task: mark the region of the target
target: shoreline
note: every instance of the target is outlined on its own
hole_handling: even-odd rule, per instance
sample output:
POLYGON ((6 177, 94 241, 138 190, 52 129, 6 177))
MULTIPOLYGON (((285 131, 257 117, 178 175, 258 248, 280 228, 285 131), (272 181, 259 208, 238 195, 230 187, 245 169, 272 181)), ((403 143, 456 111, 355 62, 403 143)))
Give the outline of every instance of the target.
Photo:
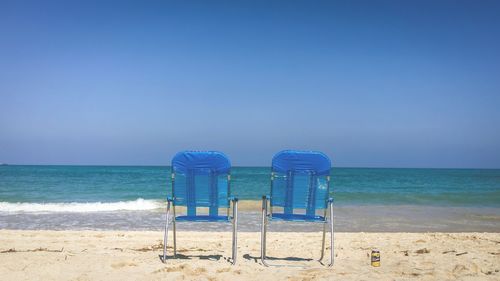
MULTIPOLYGON (((407 205, 398 205, 376 206, 369 205, 347 206, 334 206, 335 228, 338 232, 485 232, 500 232, 500 208, 442 207, 407 205)), ((151 210, 87 212, 32 212, 0 212, 0 229, 39 230, 116 230, 161 231, 165 222, 165 210, 160 208, 151 210)), ((260 204, 256 206, 255 202, 242 201, 239 210, 239 220, 238 229, 242 232, 253 232, 260 231, 260 204)), ((309 232, 320 231, 321 225, 313 226, 307 223, 271 221, 270 230, 286 232, 302 231, 309 232)), ((230 231, 230 224, 193 223, 185 222, 179 224, 180 230, 193 231, 230 231)), ((177 208, 178 215, 182 213, 184 208, 177 208)))
MULTIPOLYGON (((9 201, 0 201, 0 212, 8 211, 13 213, 32 212, 81 212, 77 210, 71 211, 67 211, 68 207, 78 208, 86 205, 97 206, 116 205, 111 211, 154 211, 166 208, 166 199, 148 199, 139 197, 135 199, 116 201, 81 201, 61 202, 57 201, 53 202, 31 202, 9 201), (66 211, 62 211, 45 208, 35 209, 31 210, 27 208, 31 205, 40 206, 65 206, 66 211), (147 204, 142 208, 137 204, 147 204), (12 207, 15 205, 21 206, 16 209, 12 207), (135 205, 129 206, 125 204, 135 203, 135 205), (11 212, 7 204, 12 208, 11 212)), ((428 207, 433 208, 442 208, 469 209, 500 210, 500 205, 470 205, 450 204, 446 205, 440 204, 425 204, 397 203, 370 203, 352 202, 348 203, 335 201, 335 207, 372 207, 376 208, 385 207, 407 207, 424 208, 428 207)), ((238 202, 238 209, 241 211, 256 211, 260 210, 262 203, 261 199, 240 199, 238 202)), ((178 210, 182 212, 186 210, 184 206, 177 206, 178 210)), ((97 211, 89 210, 83 212, 94 212, 107 211, 98 209, 97 211)))
POLYGON ((268 238, 268 256, 272 257, 269 262, 290 265, 285 267, 263 267, 258 259, 260 246, 259 233, 255 232, 240 233, 238 243, 238 260, 236 266, 232 266, 228 260, 230 254, 231 234, 227 232, 210 233, 182 231, 178 233, 178 247, 179 259, 168 259, 166 264, 161 263, 159 256, 162 252, 163 233, 157 231, 41 231, 0 230, 0 275, 7 280, 32 279, 55 280, 118 280, 122 279, 147 280, 236 280, 329 280, 333 279, 354 280, 374 278, 384 280, 415 278, 422 280, 497 280, 500 276, 500 233, 380 233, 344 232, 335 234, 335 248, 336 260, 333 268, 324 267, 316 260, 320 255, 321 236, 319 232, 298 233, 270 232, 268 238), (381 251, 381 267, 375 268, 370 266, 369 254, 374 247, 381 251))

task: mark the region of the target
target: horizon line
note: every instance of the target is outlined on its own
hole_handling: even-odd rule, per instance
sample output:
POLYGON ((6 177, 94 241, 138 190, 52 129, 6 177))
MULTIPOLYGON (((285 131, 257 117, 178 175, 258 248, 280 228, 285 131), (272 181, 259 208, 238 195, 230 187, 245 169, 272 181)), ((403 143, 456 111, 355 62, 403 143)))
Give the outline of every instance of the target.
MULTIPOLYGON (((336 168, 349 169, 443 169, 443 170, 447 169, 478 170, 500 170, 500 167, 496 168, 489 167, 485 168, 471 167, 402 167, 380 166, 332 166, 332 169, 336 168)), ((87 167, 171 167, 171 165, 146 165, 140 164, 136 165, 124 164, 16 164, 0 163, 0 166, 64 166, 87 167)), ((260 166, 254 165, 247 165, 249 166, 241 165, 232 165, 231 168, 264 168, 271 167, 271 165, 260 166)))

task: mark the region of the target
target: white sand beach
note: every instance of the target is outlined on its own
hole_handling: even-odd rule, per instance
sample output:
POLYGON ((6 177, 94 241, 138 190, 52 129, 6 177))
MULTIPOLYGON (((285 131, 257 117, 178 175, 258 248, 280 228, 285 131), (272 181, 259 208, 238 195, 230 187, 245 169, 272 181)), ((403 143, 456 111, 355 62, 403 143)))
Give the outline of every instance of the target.
POLYGON ((284 267, 263 267, 259 259, 259 233, 239 233, 238 265, 234 266, 229 263, 231 236, 228 232, 178 232, 178 247, 179 259, 171 259, 165 264, 161 263, 159 256, 162 252, 162 232, 116 231, 44 231, 0 230, 0 275, 2 280, 262 280, 469 280, 500 280, 500 233, 337 233, 335 239, 336 260, 333 268, 324 267, 317 260, 320 254, 321 233, 297 233, 269 232, 268 255, 271 263, 289 265, 284 267), (381 267, 375 268, 370 265, 370 253, 373 248, 379 249, 381 254, 381 267))

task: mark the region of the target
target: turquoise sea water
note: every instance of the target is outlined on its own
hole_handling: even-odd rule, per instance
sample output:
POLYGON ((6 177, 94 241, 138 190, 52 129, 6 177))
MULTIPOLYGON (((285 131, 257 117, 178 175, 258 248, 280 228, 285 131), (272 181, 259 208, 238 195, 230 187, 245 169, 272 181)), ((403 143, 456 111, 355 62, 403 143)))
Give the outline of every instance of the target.
MULTIPOLYGON (((452 206, 500 207, 500 170, 456 169, 404 169, 358 168, 333 168, 332 175, 334 196, 337 204, 346 205, 374 204, 379 205, 417 205, 452 206)), ((136 200, 140 198, 147 200, 162 200, 170 192, 169 167, 90 166, 0 166, 0 202, 19 203, 121 202, 136 200)), ((261 196, 269 191, 270 169, 265 167, 234 167, 232 171, 232 182, 233 194, 243 200, 260 200, 261 196)))
MULTIPOLYGON (((170 192, 170 167, 86 166, 0 166, 0 229, 40 229, 161 230, 164 222, 165 198, 170 192)), ((500 232, 500 170, 446 169, 383 169, 361 168, 333 168, 332 173, 336 226, 338 231, 487 231, 500 232)), ((261 196, 269 192, 270 169, 266 167, 233 167, 232 172, 232 193, 243 200, 256 200, 255 204, 241 205, 239 229, 243 231, 258 231, 259 213, 259 202, 261 196)), ((276 222, 273 226, 280 231, 319 231, 307 225, 276 222)), ((180 229, 199 230, 230 231, 227 225, 185 224, 180 229)))

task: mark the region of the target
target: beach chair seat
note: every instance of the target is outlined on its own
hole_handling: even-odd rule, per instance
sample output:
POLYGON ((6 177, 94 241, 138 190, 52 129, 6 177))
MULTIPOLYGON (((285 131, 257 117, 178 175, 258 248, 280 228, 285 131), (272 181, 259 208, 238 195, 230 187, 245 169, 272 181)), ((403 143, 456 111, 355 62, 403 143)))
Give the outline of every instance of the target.
POLYGON ((271 220, 292 221, 301 222, 317 222, 324 223, 327 219, 323 216, 315 216, 300 214, 284 214, 276 213, 271 215, 273 216, 268 218, 271 220))
POLYGON ((326 228, 329 222, 331 237, 331 260, 329 266, 333 266, 334 256, 334 247, 333 200, 330 196, 330 177, 331 163, 328 157, 321 152, 307 151, 286 150, 278 153, 272 159, 271 186, 270 194, 262 196, 261 244, 261 260, 263 265, 267 266, 271 265, 266 262, 266 236, 268 224, 272 221, 289 221, 311 223, 322 223, 323 225, 321 256, 319 260, 321 261, 324 256, 326 228))
POLYGON ((202 215, 198 215, 196 216, 177 216, 176 219, 177 222, 185 221, 188 222, 231 222, 231 217, 225 216, 218 216, 202 215))
POLYGON ((171 223, 173 227, 173 255, 175 259, 177 254, 176 231, 176 222, 197 222, 232 223, 232 263, 235 264, 237 255, 237 221, 238 217, 237 210, 238 199, 231 196, 230 183, 230 170, 231 166, 229 160, 224 154, 214 151, 184 151, 176 154, 172 160, 171 170, 172 196, 167 197, 167 209, 164 236, 163 263, 167 260, 167 247, 169 227, 171 223), (176 206, 184 206, 188 214, 177 215, 176 210, 176 206), (199 213, 201 209, 208 210, 208 213, 199 213), (225 212, 219 213, 222 209, 225 212))

